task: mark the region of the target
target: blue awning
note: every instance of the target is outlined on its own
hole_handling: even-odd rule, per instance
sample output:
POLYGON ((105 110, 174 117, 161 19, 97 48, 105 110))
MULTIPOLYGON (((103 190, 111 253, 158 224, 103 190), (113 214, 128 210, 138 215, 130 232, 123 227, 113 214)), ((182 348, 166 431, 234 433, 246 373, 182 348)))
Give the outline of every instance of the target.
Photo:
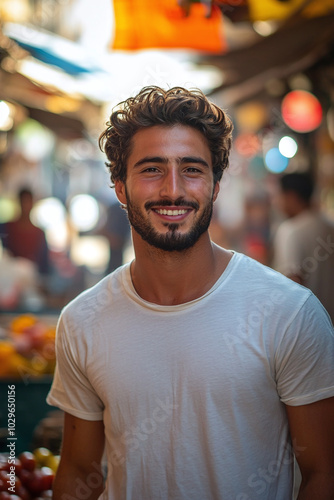
POLYGON ((84 48, 74 42, 44 30, 37 29, 34 27, 12 23, 6 23, 3 28, 4 34, 14 41, 34 57, 43 62, 60 68, 67 73, 71 75, 79 75, 85 73, 99 72, 104 70, 88 57, 84 48))

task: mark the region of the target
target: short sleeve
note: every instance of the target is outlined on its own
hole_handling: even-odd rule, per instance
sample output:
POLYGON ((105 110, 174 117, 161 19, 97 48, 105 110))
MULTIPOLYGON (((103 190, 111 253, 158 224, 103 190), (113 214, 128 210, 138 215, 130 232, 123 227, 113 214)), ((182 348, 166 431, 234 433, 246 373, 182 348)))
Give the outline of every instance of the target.
POLYGON ((59 320, 57 328, 56 341, 56 357, 57 361, 54 378, 51 389, 47 397, 48 404, 55 406, 77 417, 88 420, 103 420, 103 415, 104 405, 96 393, 80 367, 80 353, 71 346, 70 335, 66 328, 63 314, 59 320))
POLYGON ((311 293, 295 316, 286 330, 278 347, 275 360, 277 389, 282 402, 288 405, 297 406, 311 403, 323 399, 334 396, 334 333, 333 326, 327 312, 317 298, 311 293))

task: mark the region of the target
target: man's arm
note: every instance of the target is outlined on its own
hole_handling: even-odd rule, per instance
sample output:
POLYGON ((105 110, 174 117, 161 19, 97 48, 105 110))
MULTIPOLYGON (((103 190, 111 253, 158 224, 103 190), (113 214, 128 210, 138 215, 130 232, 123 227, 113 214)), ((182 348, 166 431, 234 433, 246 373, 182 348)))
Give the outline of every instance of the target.
POLYGON ((295 449, 296 458, 302 475, 302 480, 298 496, 298 500, 334 500, 334 396, 311 404, 299 406, 286 406, 291 436, 295 449))
POLYGON ((104 426, 103 421, 90 421, 81 419, 65 413, 63 440, 61 454, 61 458, 53 486, 53 500, 75 500, 79 498, 85 498, 85 500, 95 500, 103 492, 103 479, 101 469, 101 461, 104 449, 104 426))

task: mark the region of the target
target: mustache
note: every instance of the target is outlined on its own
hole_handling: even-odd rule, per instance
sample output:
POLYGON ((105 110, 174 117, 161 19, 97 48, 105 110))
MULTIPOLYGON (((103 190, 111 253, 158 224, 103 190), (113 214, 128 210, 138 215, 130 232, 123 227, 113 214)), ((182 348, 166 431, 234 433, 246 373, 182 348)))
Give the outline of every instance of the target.
POLYGON ((189 201, 185 200, 182 198, 178 198, 178 199, 174 201, 166 199, 156 201, 146 202, 144 206, 146 210, 148 210, 152 208, 157 206, 161 207, 174 206, 179 206, 192 208, 196 210, 200 209, 199 208, 199 204, 196 202, 189 201))

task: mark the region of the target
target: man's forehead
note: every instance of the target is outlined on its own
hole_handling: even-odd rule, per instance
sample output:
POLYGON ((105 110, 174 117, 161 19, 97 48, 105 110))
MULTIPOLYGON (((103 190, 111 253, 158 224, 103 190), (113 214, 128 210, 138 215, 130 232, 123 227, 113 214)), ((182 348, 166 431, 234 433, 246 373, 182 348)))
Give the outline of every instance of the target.
POLYGON ((201 149, 204 151, 209 152, 209 146, 206 137, 197 129, 188 125, 178 124, 174 125, 157 125, 140 129, 133 136, 131 142, 131 152, 138 146, 147 148, 152 150, 156 148, 160 150, 165 147, 172 149, 182 148, 201 149))

